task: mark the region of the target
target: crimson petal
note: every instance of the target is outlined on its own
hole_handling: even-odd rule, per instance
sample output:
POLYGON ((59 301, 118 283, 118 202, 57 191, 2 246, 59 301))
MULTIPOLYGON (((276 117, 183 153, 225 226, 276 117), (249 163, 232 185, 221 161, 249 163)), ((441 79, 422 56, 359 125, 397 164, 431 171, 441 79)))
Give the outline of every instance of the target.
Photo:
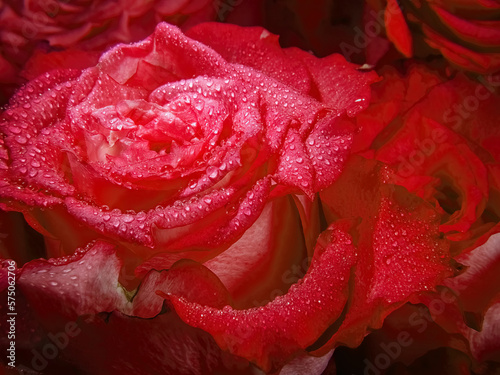
POLYGON ((351 230, 361 256, 358 261, 355 270, 355 282, 350 306, 346 316, 337 333, 317 353, 323 353, 339 342, 351 346, 358 346, 366 333, 367 327, 378 328, 389 313, 416 295, 432 289, 451 273, 448 242, 440 238, 438 227, 439 218, 434 209, 422 200, 400 187, 390 183, 390 170, 379 162, 354 156, 348 163, 344 172, 334 185, 320 194, 329 222, 339 217, 350 219, 355 224, 351 230))
POLYGON ((311 265, 303 279, 291 287, 286 295, 278 297, 264 306, 245 310, 236 310, 229 306, 219 309, 207 306, 170 294, 164 294, 181 319, 192 326, 200 328, 210 333, 221 348, 251 361, 266 371, 279 368, 295 354, 313 344, 321 335, 340 315, 347 300, 347 291, 351 268, 355 260, 354 249, 350 238, 341 228, 334 227, 323 233, 315 251, 311 265))

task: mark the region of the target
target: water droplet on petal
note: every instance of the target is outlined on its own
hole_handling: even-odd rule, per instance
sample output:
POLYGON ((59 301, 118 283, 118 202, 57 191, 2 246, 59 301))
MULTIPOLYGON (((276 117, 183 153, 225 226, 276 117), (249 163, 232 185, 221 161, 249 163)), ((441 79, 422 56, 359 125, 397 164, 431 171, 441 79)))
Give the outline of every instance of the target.
POLYGON ((219 169, 213 166, 211 166, 207 168, 207 174, 210 179, 212 179, 212 180, 217 178, 219 173, 219 169))

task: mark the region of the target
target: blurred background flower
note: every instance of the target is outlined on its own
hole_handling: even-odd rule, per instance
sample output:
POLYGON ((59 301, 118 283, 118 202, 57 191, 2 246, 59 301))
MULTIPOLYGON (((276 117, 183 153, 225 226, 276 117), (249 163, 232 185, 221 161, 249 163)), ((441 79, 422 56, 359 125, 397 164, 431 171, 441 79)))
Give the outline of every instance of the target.
MULTIPOLYGON (((1 48, 0 61, 0 105, 5 103, 19 84, 23 83, 25 78, 18 75, 28 60, 33 56, 61 50, 100 52, 117 43, 126 43, 138 41, 151 34, 159 22, 164 21, 186 28, 204 21, 215 21, 219 11, 216 4, 209 0, 183 1, 156 0, 144 1, 121 0, 112 2, 105 0, 92 1, 42 0, 30 0, 18 1, 5 0, 0 2, 0 44, 1 48)), ((82 57, 77 56, 75 61, 82 57)))
POLYGON ((386 33, 387 37, 404 56, 426 57, 436 55, 442 55, 452 64, 466 70, 482 74, 497 72, 500 68, 500 2, 492 0, 400 0, 367 0, 367 6, 376 12, 384 11, 386 33))

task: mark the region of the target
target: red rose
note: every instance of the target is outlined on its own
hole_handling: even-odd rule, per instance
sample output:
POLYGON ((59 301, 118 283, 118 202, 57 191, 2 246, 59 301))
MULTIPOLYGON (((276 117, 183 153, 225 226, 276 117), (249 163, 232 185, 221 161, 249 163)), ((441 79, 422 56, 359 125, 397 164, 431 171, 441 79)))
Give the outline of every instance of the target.
POLYGON ((418 300, 419 304, 407 304, 387 317, 382 328, 368 336, 358 350, 362 351, 366 355, 362 360, 366 366, 381 370, 382 374, 395 373, 404 366, 407 374, 421 374, 422 363, 433 363, 432 369, 437 373, 450 374, 463 373, 494 374, 500 367, 499 313, 500 304, 498 288, 500 257, 499 235, 495 234, 483 245, 466 254, 456 258, 465 267, 461 275, 445 280, 442 286, 418 300))
POLYGON ((500 98, 497 91, 498 83, 491 77, 474 82, 459 73, 449 81, 436 72, 418 65, 411 65, 406 76, 402 76, 393 69, 389 68, 383 70, 384 81, 374 87, 373 106, 356 119, 357 126, 363 129, 353 146, 355 152, 362 152, 390 165, 393 169, 397 183, 432 203, 442 213, 441 231, 459 247, 473 247, 474 241, 487 232, 498 222, 498 208, 495 200, 499 189, 498 168, 499 158, 497 117, 500 98))
POLYGON ((2 26, 8 31, 17 35, 5 35, 6 43, 11 42, 11 47, 22 48, 30 41, 43 40, 55 47, 73 47, 77 44, 86 49, 100 49, 118 42, 128 42, 138 40, 150 34, 157 23, 161 21, 168 21, 177 25, 189 23, 193 24, 213 19, 215 15, 215 9, 209 1, 205 0, 191 2, 139 1, 121 0, 116 2, 102 1, 86 1, 76 4, 65 1, 54 1, 50 2, 35 0, 28 0, 20 2, 7 1, 3 6, 2 16, 7 23, 2 26))
MULTIPOLYGON (((349 129, 335 128, 334 124, 344 111, 353 114, 364 107, 369 83, 374 81, 374 74, 359 72, 339 56, 319 60, 299 50, 280 50, 274 37, 261 29, 241 33, 242 42, 228 40, 230 31, 240 32, 237 27, 209 25, 194 28, 190 35, 211 45, 213 49, 184 36, 174 28, 162 24, 151 38, 134 45, 116 47, 102 56, 97 66, 82 70, 56 70, 31 82, 13 97, 3 117, 4 161, 2 199, 7 206, 22 211, 39 231, 61 241, 61 248, 57 245, 49 247, 49 255, 67 254, 95 238, 103 236, 130 243, 136 252, 147 258, 157 252, 170 252, 168 265, 183 257, 181 252, 196 248, 212 249, 212 256, 244 233, 260 214, 269 197, 280 196, 290 191, 303 192, 309 196, 332 183, 341 171, 344 157, 348 152, 351 136, 349 129), (255 53, 240 50, 241 43, 253 41, 255 53), (331 145, 338 145, 336 152, 325 152, 331 145)), ((195 259, 209 259, 209 253, 198 253, 195 259)))
MULTIPOLYGON (((446 284, 464 297, 442 317, 453 317, 453 325, 445 325, 437 316, 431 319, 461 336, 459 344, 471 343, 471 353, 479 360, 491 360, 496 354, 498 290, 495 286, 496 245, 476 248, 498 229, 499 148, 494 123, 499 106, 494 87, 485 88, 459 75, 449 82, 432 71, 414 65, 405 76, 387 68, 384 81, 373 86, 373 103, 364 112, 376 74, 361 71, 335 54, 321 60, 297 49, 280 49, 276 37, 261 28, 244 29, 229 25, 205 24, 191 29, 187 37, 176 28, 162 23, 150 38, 132 45, 120 45, 103 54, 96 66, 59 68, 32 81, 12 98, 0 124, 0 208, 22 212, 30 224, 45 236, 47 259, 33 260, 9 237, 0 250, 26 264, 20 269, 6 259, 0 269, 0 299, 7 301, 10 272, 16 274, 18 326, 16 342, 21 369, 53 373, 124 374, 257 373, 322 373, 336 346, 358 346, 369 331, 383 326, 384 335, 394 318, 416 311, 406 302, 427 304, 432 313, 432 296, 446 284), (462 314, 484 316, 486 329, 479 334, 464 326, 462 314), (486 287, 478 278, 486 264, 490 292, 474 299, 474 290, 486 287), (471 268, 458 276, 461 267, 450 262, 450 247, 455 260, 471 268)), ((435 346, 446 345, 446 333, 435 346)), ((2 351, 11 344, 1 338, 2 351)), ((3 316, 9 305, 1 304, 3 316)))
MULTIPOLYGON (((378 78, 374 73, 361 71, 338 55, 320 59, 297 49, 280 49, 276 37, 261 28, 244 29, 229 25, 205 24, 191 29, 187 38, 176 27, 160 24, 152 36, 134 45, 120 45, 103 54, 96 66, 85 69, 56 69, 30 82, 12 98, 0 126, 2 131, 0 196, 3 209, 23 212, 28 222, 45 236, 48 260, 33 260, 17 271, 18 302, 27 319, 18 333, 19 347, 25 350, 25 365, 44 367, 46 337, 62 331, 68 340, 60 359, 48 366, 71 365, 94 374, 133 372, 187 373, 258 367, 268 371, 308 364, 309 345, 322 346, 321 360, 313 361, 321 372, 336 342, 323 346, 320 336, 338 319, 347 303, 351 268, 357 259, 351 238, 342 225, 333 224, 316 245, 320 217, 317 204, 309 199, 339 177, 352 140, 352 129, 340 119, 354 115, 368 105, 369 85, 378 78), (124 328, 131 334, 117 345, 111 344, 124 328), (109 349, 101 360, 102 345, 88 345, 95 339, 109 349), (193 352, 197 359, 188 363, 182 355, 193 352), (137 350, 137 342, 144 340, 145 347, 137 350), (86 364, 89 358, 97 358, 93 365, 86 364), (163 354, 151 358, 158 349, 163 354)), ((438 260, 429 278, 416 286, 411 285, 389 303, 396 303, 447 272, 446 260, 438 260)), ((446 252, 445 243, 431 247, 437 253, 446 252)))
MULTIPOLYGON (((187 28, 201 22, 216 20, 216 7, 209 0, 189 1, 132 1, 128 0, 112 1, 87 1, 79 2, 36 0, 16 1, 5 1, 0 4, 0 42, 1 46, 0 67, 0 84, 5 85, 2 89, 0 104, 4 104, 12 93, 13 87, 23 84, 16 72, 22 69, 34 52, 38 55, 55 50, 65 49, 74 50, 96 51, 100 53, 110 46, 120 42, 133 42, 144 38, 152 33, 157 22, 165 21, 187 28)), ((28 72, 28 78, 24 73, 24 78, 32 79, 28 72)), ((36 61, 31 65, 40 63, 36 61)))
POLYGON ((492 73, 500 70, 500 5, 494 1, 469 0, 463 1, 446 0, 432 1, 401 1, 391 0, 385 1, 369 0, 370 9, 384 12, 387 37, 401 53, 408 57, 414 54, 423 55, 435 53, 436 50, 453 64, 470 71, 481 73, 492 73))
MULTIPOLYGON (((381 330, 369 336, 359 351, 370 353, 364 358, 366 366, 391 373, 398 368, 396 361, 409 366, 407 372, 418 374, 419 364, 427 360, 435 361, 437 356, 449 356, 455 368, 465 368, 485 374, 498 367, 498 328, 499 288, 498 277, 499 253, 498 238, 500 215, 498 200, 499 195, 500 137, 498 125, 500 97, 494 75, 474 81, 459 73, 449 78, 421 65, 410 64, 404 75, 389 66, 381 70, 382 81, 373 85, 371 106, 353 120, 360 131, 354 139, 352 152, 388 166, 385 176, 388 182, 421 198, 427 208, 435 213, 441 234, 449 241, 452 258, 458 267, 455 274, 436 282, 437 288, 413 297, 407 305, 389 315, 381 330), (389 346, 399 345, 400 354, 384 363, 383 357, 391 354, 383 349, 389 346)), ((355 194, 352 189, 336 193, 324 201, 333 214, 338 216, 344 200, 351 203, 352 199, 339 199, 339 194, 355 194)), ((343 178, 343 174, 332 187, 321 193, 323 199, 327 192, 337 189, 343 178)), ((361 208, 349 206, 342 208, 355 213, 361 208)), ((362 207, 369 206, 372 199, 360 202, 362 207)), ((352 170, 348 162, 344 171, 352 170)))

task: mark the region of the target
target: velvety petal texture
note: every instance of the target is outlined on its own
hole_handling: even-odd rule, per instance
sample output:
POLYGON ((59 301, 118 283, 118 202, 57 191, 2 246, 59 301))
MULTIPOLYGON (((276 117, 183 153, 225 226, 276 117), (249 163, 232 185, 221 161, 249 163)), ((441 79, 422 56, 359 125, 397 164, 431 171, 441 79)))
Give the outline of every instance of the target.
POLYGON ((485 241, 498 223, 498 207, 497 200, 498 184, 496 172, 499 160, 497 116, 500 101, 495 82, 485 79, 474 81, 460 74, 448 80, 441 74, 417 64, 410 66, 404 76, 389 67, 382 72, 385 80, 374 85, 373 106, 354 120, 360 131, 359 136, 354 141, 354 151, 387 164, 392 168, 394 182, 426 200, 436 207, 441 216, 440 230, 452 241, 456 252, 479 245, 485 241))
POLYGON ((370 94, 368 85, 378 79, 374 73, 361 71, 338 56, 320 60, 306 54, 296 59, 298 53, 280 49, 275 37, 262 29, 245 30, 235 26, 208 24, 192 29, 191 34, 208 36, 222 33, 241 34, 244 40, 254 40, 262 61, 273 61, 281 54, 281 70, 255 70, 248 59, 231 56, 233 50, 240 51, 239 38, 233 39, 234 47, 227 41, 223 55, 208 46, 185 36, 175 27, 161 23, 152 36, 137 44, 116 46, 101 57, 97 65, 83 70, 57 69, 43 75, 30 83, 13 97, 3 116, 2 129, 10 165, 2 174, 5 180, 1 195, 10 209, 21 210, 36 229, 60 241, 60 247, 53 243, 48 252, 53 255, 66 254, 100 236, 130 243, 134 252, 144 259, 158 252, 176 253, 163 266, 168 267, 190 250, 202 248, 207 251, 193 253, 193 260, 207 260, 238 239, 260 214, 267 200, 290 192, 304 193, 312 198, 314 193, 332 183, 340 173, 352 139, 352 129, 336 125, 340 116, 353 115, 365 107, 370 94), (301 87, 290 86, 291 80, 278 73, 293 68, 301 87), (332 97, 330 85, 343 88, 332 97), (357 82, 353 87, 339 83, 348 81, 357 82))
POLYGON ((315 342, 326 329, 339 317, 347 300, 347 292, 350 269, 354 263, 355 255, 351 238, 338 228, 330 228, 320 239, 315 250, 315 255, 305 277, 292 286, 286 295, 278 297, 264 306, 240 311, 227 306, 222 309, 217 309, 178 297, 174 294, 164 294, 179 315, 186 323, 210 333, 222 348, 256 363, 266 371, 277 369, 295 353, 300 349, 304 350, 315 342))
MULTIPOLYGON (((76 65, 83 67, 81 63, 87 60, 86 54, 98 56, 104 51, 115 44, 135 42, 144 38, 151 34, 159 22, 165 21, 182 27, 186 29, 201 22, 213 21, 217 18, 218 8, 213 2, 202 0, 194 2, 153 0, 149 1, 131 1, 127 0, 111 1, 106 0, 69 2, 64 0, 51 1, 25 0, 27 1, 7 0, 0 3, 0 105, 5 105, 16 89, 29 80, 35 77, 35 73, 41 70, 38 65, 40 54, 47 54, 56 59, 70 51, 81 56, 82 61, 75 61, 76 65)), ((52 65, 49 60, 45 67, 52 65)))
MULTIPOLYGON (((328 209, 326 213, 330 221, 352 216, 360 243, 364 242, 376 249, 374 254, 386 256, 387 274, 379 267, 374 279, 385 278, 379 295, 394 300, 403 296, 399 275, 418 275, 418 286, 412 282, 414 277, 404 278, 407 284, 422 290, 406 299, 410 302, 395 311, 394 305, 378 309, 385 319, 381 329, 367 337, 358 351, 369 355, 361 359, 366 365, 387 374, 402 371, 419 374, 424 363, 442 358, 449 363, 447 371, 463 371, 467 373, 494 373, 498 367, 498 244, 497 238, 499 229, 498 180, 499 150, 497 121, 500 96, 493 76, 472 80, 459 73, 451 77, 417 64, 409 64, 403 73, 392 68, 381 69, 382 81, 373 85, 372 105, 353 121, 359 131, 353 141, 353 153, 338 181, 320 194, 328 209), (378 196, 390 196, 391 206, 403 204, 399 209, 413 202, 419 207, 412 220, 419 219, 404 229, 404 213, 386 216, 383 203, 377 215, 369 211, 379 202, 378 196), (362 240, 369 232, 365 227, 384 229, 384 235, 362 240), (406 250, 396 236, 414 236, 406 250), (399 268, 397 257, 403 254, 405 267, 399 268), (389 250, 391 243, 398 249, 396 259, 389 250), (410 270, 411 258, 422 267, 410 270), (436 247, 430 253, 426 253, 432 246, 433 241, 436 247), (385 239, 381 244, 377 238, 385 239)), ((343 339, 342 333, 350 331, 339 329, 341 339, 351 340, 356 330, 343 339)), ((366 285, 367 268, 357 285, 366 285)), ((367 320, 377 318, 382 322, 379 315, 367 313, 367 320)), ((443 369, 435 369, 440 373, 448 373, 443 369)), ((361 299, 363 303, 370 301, 367 297, 361 299)), ((344 323, 350 322, 348 314, 344 323)))
MULTIPOLYGON (((159 279, 154 272, 147 277, 137 292, 127 294, 118 281, 122 261, 117 256, 118 247, 108 243, 96 242, 66 258, 32 261, 17 271, 17 292, 16 309, 18 313, 16 342, 20 365, 19 370, 33 370, 54 373, 82 371, 89 374, 120 374, 126 372, 149 374, 153 371, 169 374, 239 373, 253 373, 249 363, 221 351, 209 335, 184 325, 174 313, 162 309, 162 303, 155 303, 151 299, 157 289, 172 291, 191 298, 185 283, 213 282, 214 276, 203 266, 189 263, 174 266, 166 279, 162 273, 159 279), (54 356, 47 347, 55 342, 58 360, 53 362, 54 356), (127 358, 123 356, 132 346, 136 347, 139 342, 140 349, 131 351, 127 358), (122 336, 127 331, 127 336, 117 341, 117 335, 122 336), (89 358, 95 358, 89 367, 89 358)), ((8 327, 2 322, 2 347, 6 344, 7 335, 3 334, 8 327)), ((208 287, 199 296, 210 297, 208 287)), ((6 286, 2 286, 2 297, 6 297, 6 286)), ((2 314, 6 313, 6 305, 2 304, 2 314)), ((8 267, 4 264, 2 270, 8 267)))
POLYGON ((437 291, 423 295, 389 315, 381 329, 369 335, 360 348, 366 355, 364 363, 377 368, 382 364, 384 374, 394 373, 405 367, 405 373, 420 374, 424 363, 432 364, 432 372, 446 374, 465 373, 494 374, 500 367, 498 337, 498 263, 499 256, 498 235, 494 235, 483 245, 478 247, 466 255, 457 258, 465 267, 460 275, 444 280, 446 287, 440 286, 437 291), (446 368, 439 368, 440 364, 446 364, 446 368), (387 354, 390 360, 381 359, 387 354))
POLYGON ((352 300, 338 331, 319 352, 323 352, 332 345, 345 344, 351 346, 359 345, 366 333, 367 327, 378 328, 389 313, 418 294, 432 289, 446 277, 452 274, 449 252, 449 243, 441 238, 439 230, 439 217, 432 207, 406 190, 392 184, 390 178, 390 171, 383 164, 356 156, 349 161, 345 171, 335 185, 321 193, 321 199, 325 206, 328 221, 348 220, 350 231, 355 241, 359 258, 356 265, 352 290, 352 300))
POLYGON ((158 0, 143 2, 122 0, 111 3, 107 1, 82 1, 70 4, 66 1, 43 2, 28 0, 24 1, 4 1, 2 5, 0 16, 4 22, 1 27, 3 32, 2 39, 8 46, 5 52, 9 60, 15 61, 31 50, 38 41, 46 41, 53 47, 73 47, 77 46, 81 49, 101 49, 119 42, 132 42, 144 38, 153 31, 154 27, 158 22, 167 21, 172 24, 185 25, 214 20, 216 10, 209 1, 203 0, 195 2, 175 1, 171 2, 158 0))
MULTIPOLYGON (((3 365, 8 373, 98 375, 159 374, 338 375, 352 372, 375 375, 444 374, 490 375, 500 371, 500 127, 499 75, 476 75, 500 70, 500 5, 495 0, 357 0, 345 5, 329 0, 308 3, 273 1, 63 1, 0 1, 0 94, 11 99, 0 111, 0 316, 15 317, 16 365, 3 365), (268 25, 273 28, 235 26, 230 21, 268 25), (391 65, 374 70, 374 65, 389 61, 391 65), (408 58, 426 58, 425 64, 408 58)), ((0 319, 0 352, 9 352, 13 322, 0 319)))
POLYGON ((44 359, 44 341, 56 331, 72 336, 59 360, 47 364, 95 374, 145 373, 232 373, 279 372, 292 373, 310 364, 319 374, 326 366, 334 345, 320 354, 309 355, 311 349, 341 317, 349 301, 352 270, 358 255, 345 226, 333 223, 326 231, 317 194, 335 182, 342 172, 356 131, 349 120, 369 105, 371 84, 379 79, 375 73, 351 64, 337 54, 320 60, 303 51, 281 48, 276 36, 261 28, 244 28, 213 23, 195 26, 187 36, 174 26, 162 22, 151 36, 138 43, 117 45, 101 55, 96 63, 90 53, 80 60, 76 51, 36 55, 31 73, 41 73, 13 96, 1 119, 0 209, 21 213, 28 224, 43 236, 44 259, 33 260, 19 253, 17 275, 20 311, 33 318, 19 337, 20 362, 35 369, 44 359), (122 354, 133 341, 144 346, 123 362, 122 354), (109 347, 122 329, 132 333, 120 346, 109 347), (41 350, 43 358, 31 359, 33 350, 41 350), (152 362, 147 358, 152 353, 162 353, 152 362), (66 324, 72 323, 72 335, 66 332, 66 324), (89 358, 96 358, 95 365, 85 365, 89 358), (108 347, 105 356, 99 347, 108 347))

